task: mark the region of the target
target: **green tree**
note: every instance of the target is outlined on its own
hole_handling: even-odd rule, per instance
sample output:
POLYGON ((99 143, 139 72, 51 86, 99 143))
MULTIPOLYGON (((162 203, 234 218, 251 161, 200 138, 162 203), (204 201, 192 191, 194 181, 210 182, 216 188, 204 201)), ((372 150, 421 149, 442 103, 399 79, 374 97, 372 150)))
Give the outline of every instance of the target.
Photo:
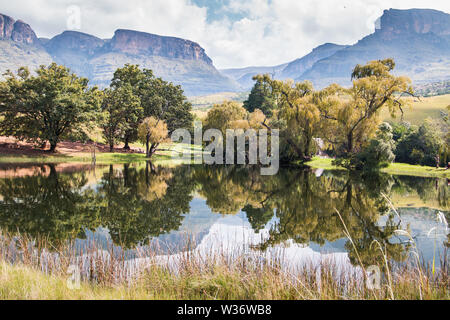
POLYGON ((145 118, 150 117, 165 121, 168 127, 169 133, 179 128, 184 128, 191 129, 194 116, 191 114, 192 106, 187 100, 181 87, 155 77, 152 71, 148 69, 141 70, 137 65, 126 64, 123 68, 117 69, 112 80, 111 85, 111 90, 117 90, 124 87, 131 87, 133 95, 140 99, 139 107, 134 105, 130 106, 124 120, 128 127, 123 136, 124 148, 129 150, 129 143, 137 140, 138 136, 137 127, 145 118))
POLYGON ((68 68, 53 63, 47 67, 42 66, 37 70, 35 76, 31 75, 27 68, 19 68, 17 76, 8 71, 5 75, 6 80, 0 84, 0 113, 3 118, 0 127, 2 134, 42 144, 47 141, 50 143, 50 151, 54 152, 61 139, 77 131, 81 131, 95 122, 100 102, 100 96, 97 87, 89 88, 87 79, 81 78, 70 72, 68 68))
POLYGON ((428 121, 425 121, 419 128, 415 127, 405 136, 398 142, 396 153, 396 161, 403 163, 425 165, 432 166, 436 165, 436 156, 440 154, 444 142, 440 135, 439 131, 428 121))
POLYGON ((382 123, 379 127, 376 137, 370 140, 368 145, 364 147, 360 153, 355 157, 353 165, 356 169, 369 170, 377 170, 382 167, 386 167, 395 160, 395 154, 396 144, 393 138, 392 127, 387 123, 382 123))
POLYGON ((267 117, 271 117, 275 108, 276 110, 276 96, 274 93, 272 87, 262 78, 257 76, 253 78, 256 81, 246 101, 245 100, 243 106, 249 113, 253 112, 258 109, 262 111, 267 117))
POLYGON ((277 96, 277 109, 274 113, 271 129, 276 128, 281 129, 280 137, 282 144, 289 145, 291 151, 285 149, 281 158, 287 158, 292 160, 297 159, 307 161, 311 159, 315 150, 314 138, 319 136, 322 124, 319 110, 313 98, 314 89, 311 83, 307 81, 300 83, 295 83, 290 80, 284 81, 274 80, 267 74, 262 76, 257 76, 256 79, 269 86, 272 90, 273 95, 277 96), (289 156, 294 153, 294 157, 289 156))
MULTIPOLYGON (((113 91, 118 91, 123 90, 122 92, 115 94, 118 96, 126 93, 128 105, 121 106, 127 109, 127 112, 124 114, 122 119, 124 131, 121 138, 124 143, 124 149, 129 151, 130 147, 129 144, 137 140, 137 127, 144 117, 144 110, 140 97, 139 90, 141 83, 145 78, 144 74, 137 65, 132 65, 126 64, 123 68, 119 68, 115 72, 112 80, 110 86, 113 91), (138 98, 140 103, 135 103, 138 98), (130 96, 134 94, 134 97, 130 96)), ((153 73, 149 77, 153 80, 153 73)))
POLYGON ((102 116, 101 126, 103 130, 103 135, 110 148, 110 152, 112 152, 116 143, 125 136, 125 134, 131 130, 129 121, 126 121, 129 110, 138 110, 140 105, 140 99, 136 96, 133 93, 130 85, 125 85, 114 90, 108 89, 104 89, 104 97, 102 105, 103 118, 102 116))

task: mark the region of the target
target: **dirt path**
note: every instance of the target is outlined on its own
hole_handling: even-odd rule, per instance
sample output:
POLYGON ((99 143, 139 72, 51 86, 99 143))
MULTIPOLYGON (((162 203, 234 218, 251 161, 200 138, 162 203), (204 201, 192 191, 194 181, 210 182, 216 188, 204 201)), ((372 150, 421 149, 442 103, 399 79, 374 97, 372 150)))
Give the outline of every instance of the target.
MULTIPOLYGON (((49 145, 47 145, 43 150, 30 143, 19 141, 17 139, 9 137, 0 137, 0 155, 17 155, 40 156, 68 155, 75 155, 81 153, 89 153, 93 151, 94 143, 68 142, 63 142, 59 143, 55 153, 48 153, 49 145)), ((133 148, 128 151, 123 150, 120 146, 114 149, 114 153, 144 153, 143 149, 137 148, 133 148)), ((109 152, 109 146, 102 144, 96 144, 96 152, 105 153, 109 152)))

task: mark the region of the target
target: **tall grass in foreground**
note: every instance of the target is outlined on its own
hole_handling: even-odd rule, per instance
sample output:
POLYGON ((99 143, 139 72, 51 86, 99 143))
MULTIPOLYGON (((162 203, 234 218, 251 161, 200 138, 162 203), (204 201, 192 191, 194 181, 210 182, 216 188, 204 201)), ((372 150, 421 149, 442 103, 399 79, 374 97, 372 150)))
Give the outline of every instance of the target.
POLYGON ((90 242, 81 251, 72 244, 66 244, 48 251, 48 244, 45 240, 38 241, 22 236, 12 236, 1 232, 0 237, 0 299, 187 299, 221 299, 225 300, 278 299, 284 300, 299 299, 450 299, 448 263, 443 257, 440 270, 433 270, 419 260, 412 263, 396 264, 389 263, 389 274, 385 273, 380 289, 371 290, 366 287, 364 274, 361 267, 344 269, 338 264, 331 261, 322 261, 319 265, 307 264, 295 269, 286 268, 282 254, 269 257, 259 254, 250 254, 237 251, 230 254, 219 251, 204 253, 196 253, 192 250, 184 251, 170 257, 161 255, 154 249, 137 249, 138 258, 131 260, 126 259, 125 253, 113 248, 102 249, 94 242, 90 242), (73 275, 66 274, 70 267, 75 265, 80 271, 80 286, 74 288, 73 275))

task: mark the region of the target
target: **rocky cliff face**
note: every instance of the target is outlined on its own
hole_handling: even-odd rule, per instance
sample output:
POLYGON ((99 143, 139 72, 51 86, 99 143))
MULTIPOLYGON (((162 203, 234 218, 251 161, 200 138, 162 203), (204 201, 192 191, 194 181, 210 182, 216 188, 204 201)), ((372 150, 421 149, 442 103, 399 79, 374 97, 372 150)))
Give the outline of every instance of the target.
POLYGON ((401 35, 420 34, 425 34, 432 33, 439 36, 446 36, 450 35, 450 22, 448 14, 436 10, 424 9, 398 10, 394 8, 389 10, 385 10, 384 13, 380 19, 380 28, 376 31, 381 34, 384 39, 393 39, 401 35))
POLYGON ((30 26, 24 22, 20 20, 16 21, 10 17, 5 15, 0 14, 0 39, 5 40, 10 40, 16 42, 27 44, 34 44, 38 45, 40 43, 36 35, 30 26))
POLYGON ((189 60, 202 61, 212 66, 212 60, 206 55, 205 50, 196 43, 188 40, 171 37, 167 37, 136 31, 120 29, 116 31, 114 36, 108 44, 106 48, 113 52, 117 52, 135 55, 148 55, 168 58, 189 60))
POLYGON ((213 65, 212 61, 206 54, 204 49, 192 41, 170 37, 166 37, 129 30, 117 30, 112 39, 105 40, 79 32, 67 31, 51 39, 45 43, 45 47, 55 61, 60 64, 66 65, 79 75, 89 78, 92 84, 103 86, 108 86, 115 70, 127 63, 136 64, 143 68, 151 69, 157 76, 169 81, 180 84, 188 95, 195 95, 226 91, 233 91, 238 89, 238 85, 218 72, 213 65))

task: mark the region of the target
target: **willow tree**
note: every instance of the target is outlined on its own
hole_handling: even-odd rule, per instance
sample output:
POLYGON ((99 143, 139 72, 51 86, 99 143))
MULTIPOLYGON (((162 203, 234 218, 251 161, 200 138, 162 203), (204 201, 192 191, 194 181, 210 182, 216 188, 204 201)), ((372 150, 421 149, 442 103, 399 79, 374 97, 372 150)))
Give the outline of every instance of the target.
POLYGON ((47 67, 42 66, 36 71, 36 75, 31 75, 28 69, 24 67, 19 69, 16 75, 11 72, 5 74, 5 79, 0 86, 0 114, 3 118, 0 127, 2 134, 42 144, 48 141, 50 145, 50 152, 54 152, 61 139, 75 133, 78 133, 95 122, 100 100, 97 88, 89 88, 88 79, 79 77, 65 67, 53 63, 47 67))
POLYGON ((164 121, 157 119, 153 117, 148 117, 139 125, 138 130, 138 137, 141 143, 146 144, 146 154, 147 158, 151 158, 156 151, 160 144, 169 139, 167 125, 164 121))
POLYGON ((352 72, 353 86, 348 89, 335 85, 329 87, 323 90, 324 94, 318 105, 323 118, 327 121, 328 135, 327 139, 334 145, 339 156, 346 158, 350 158, 359 152, 375 133, 380 123, 380 112, 384 109, 388 109, 393 116, 399 111, 403 111, 403 107, 408 106, 408 101, 402 98, 403 94, 413 95, 411 82, 407 77, 395 76, 390 72, 396 67, 393 59, 372 61, 365 65, 357 65, 352 72))
POLYGON ((282 130, 281 137, 290 147, 294 152, 296 159, 307 161, 312 158, 314 151, 314 138, 319 136, 321 129, 321 118, 319 109, 312 99, 314 91, 311 83, 307 81, 299 83, 295 83, 291 80, 283 81, 273 79, 268 75, 262 75, 254 78, 270 86, 274 95, 276 96, 277 106, 273 116, 272 123, 279 126, 282 130))

